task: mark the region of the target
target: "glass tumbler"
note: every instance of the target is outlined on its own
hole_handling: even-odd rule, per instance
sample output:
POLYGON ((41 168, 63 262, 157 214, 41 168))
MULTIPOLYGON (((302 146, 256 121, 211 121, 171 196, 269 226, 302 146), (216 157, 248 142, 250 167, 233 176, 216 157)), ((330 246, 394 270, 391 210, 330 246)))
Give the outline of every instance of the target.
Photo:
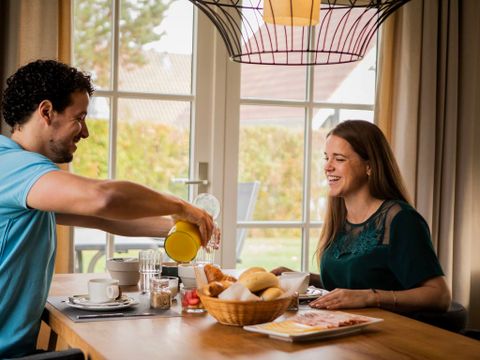
POLYGON ((183 285, 180 289, 182 311, 188 313, 195 313, 197 314, 207 312, 203 305, 197 293, 197 287, 183 287, 183 285))
POLYGON ((161 273, 161 268, 162 254, 160 250, 148 249, 150 250, 143 250, 139 252, 139 262, 140 284, 140 293, 146 293, 150 291, 150 283, 152 278, 159 277, 161 273))
MULTIPOLYGON (((212 216, 213 220, 215 220, 218 218, 220 211, 220 203, 218 199, 213 195, 208 193, 201 193, 194 199, 193 204, 200 208, 204 209, 208 213, 212 216)), ((219 246, 218 240, 214 234, 208 242, 206 246, 199 249, 197 255, 195 259, 195 264, 204 264, 208 263, 213 264, 215 259, 215 253, 219 246)), ((218 228, 218 224, 214 221, 215 228, 218 228)))

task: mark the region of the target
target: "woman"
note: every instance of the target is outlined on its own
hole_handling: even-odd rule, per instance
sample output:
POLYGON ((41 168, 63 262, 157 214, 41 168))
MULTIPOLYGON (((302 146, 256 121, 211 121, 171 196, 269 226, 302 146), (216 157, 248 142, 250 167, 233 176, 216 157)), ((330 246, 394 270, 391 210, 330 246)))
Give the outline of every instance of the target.
MULTIPOLYGON (((328 207, 316 253, 320 266, 320 276, 311 274, 311 283, 318 286, 323 283, 323 287, 332 292, 310 303, 311 307, 329 309, 356 308, 376 306, 402 312, 419 311, 446 311, 450 305, 451 297, 437 258, 433 250, 428 225, 422 217, 410 204, 399 170, 390 147, 379 128, 367 121, 351 120, 339 124, 327 135, 324 168, 329 187, 328 207)), ((278 274, 288 269, 278 268, 272 271, 278 274)))

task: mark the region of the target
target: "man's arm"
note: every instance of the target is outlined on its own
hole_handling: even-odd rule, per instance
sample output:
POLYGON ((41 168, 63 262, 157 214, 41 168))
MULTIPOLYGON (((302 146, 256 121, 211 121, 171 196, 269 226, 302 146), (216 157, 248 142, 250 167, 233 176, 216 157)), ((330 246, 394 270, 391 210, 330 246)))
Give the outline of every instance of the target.
POLYGON ((27 197, 27 203, 29 207, 45 211, 51 211, 57 213, 87 216, 115 220, 128 220, 169 215, 173 215, 177 218, 196 224, 202 235, 202 244, 206 244, 212 235, 214 226, 211 216, 203 210, 196 207, 176 197, 158 192, 136 183, 126 181, 96 180, 86 178, 60 170, 50 172, 40 177, 32 187, 27 197))
POLYGON ((87 228, 95 228, 114 234, 124 236, 161 237, 166 237, 169 231, 174 224, 173 220, 169 217, 163 216, 143 218, 128 220, 113 220, 89 216, 66 214, 56 214, 57 223, 61 225, 86 227, 87 228))

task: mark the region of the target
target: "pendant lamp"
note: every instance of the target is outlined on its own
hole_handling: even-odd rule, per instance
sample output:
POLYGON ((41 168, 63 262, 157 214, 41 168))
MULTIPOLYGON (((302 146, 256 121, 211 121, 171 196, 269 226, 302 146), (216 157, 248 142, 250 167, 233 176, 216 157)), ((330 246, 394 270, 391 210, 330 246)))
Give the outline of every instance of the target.
POLYGON ((212 21, 224 41, 231 59, 236 62, 245 63, 275 65, 302 65, 335 64, 352 62, 363 58, 370 42, 381 23, 397 9, 410 0, 189 0, 195 5, 212 21))
POLYGON ((320 0, 298 0, 294 1, 290 0, 265 0, 264 3, 263 18, 264 22, 275 25, 298 26, 310 26, 317 25, 319 21, 320 5, 320 0))

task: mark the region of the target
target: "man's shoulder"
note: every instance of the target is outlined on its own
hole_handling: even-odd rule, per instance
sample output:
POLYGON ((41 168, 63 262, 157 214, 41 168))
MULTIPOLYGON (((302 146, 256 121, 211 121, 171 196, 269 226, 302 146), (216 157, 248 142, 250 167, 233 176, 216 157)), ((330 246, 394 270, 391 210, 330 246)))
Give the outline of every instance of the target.
POLYGON ((55 165, 52 161, 45 156, 39 153, 34 152, 25 150, 15 142, 5 136, 0 135, 0 156, 2 159, 2 165, 5 165, 10 162, 14 164, 18 165, 29 162, 42 162, 42 163, 55 165))
MULTIPOLYGON (((42 172, 42 169, 57 170, 58 166, 49 159, 43 155, 35 152, 27 151, 20 147, 9 144, 11 146, 3 146, 6 142, 4 141, 0 146, 0 168, 2 169, 1 173, 5 176, 19 174, 19 172, 28 172, 32 171, 35 172, 39 171, 42 172)), ((10 142, 14 142, 10 140, 10 142)))

